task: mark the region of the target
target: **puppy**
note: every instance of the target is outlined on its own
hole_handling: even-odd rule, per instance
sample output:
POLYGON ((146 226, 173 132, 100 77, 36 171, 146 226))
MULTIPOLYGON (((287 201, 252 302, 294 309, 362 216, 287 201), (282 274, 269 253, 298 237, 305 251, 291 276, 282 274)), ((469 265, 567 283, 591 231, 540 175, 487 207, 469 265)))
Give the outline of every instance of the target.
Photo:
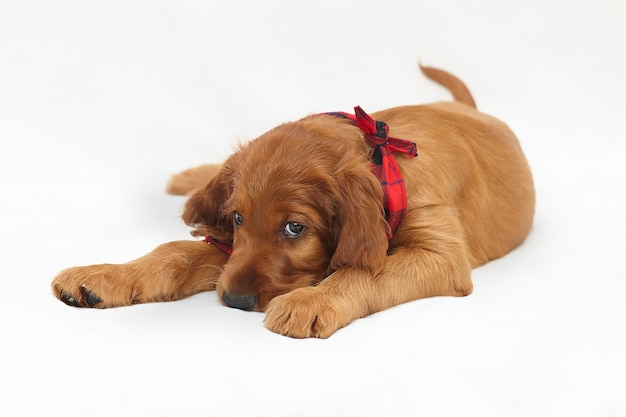
POLYGON ((471 269, 508 253, 523 242, 533 223, 535 195, 531 172, 515 135, 503 122, 477 111, 473 98, 463 82, 445 71, 421 66, 422 73, 450 90, 456 101, 388 109, 369 115, 357 107, 354 114, 334 113, 314 115, 276 127, 236 151, 222 166, 202 166, 172 177, 168 187, 170 193, 190 195, 181 218, 206 240, 168 242, 144 257, 120 266, 110 264, 73 268, 62 271, 52 282, 54 294, 68 305, 101 308, 179 299, 214 288, 223 304, 245 310, 266 311, 265 327, 280 334, 298 338, 327 337, 353 320, 405 302, 433 296, 465 296, 472 292, 471 269))

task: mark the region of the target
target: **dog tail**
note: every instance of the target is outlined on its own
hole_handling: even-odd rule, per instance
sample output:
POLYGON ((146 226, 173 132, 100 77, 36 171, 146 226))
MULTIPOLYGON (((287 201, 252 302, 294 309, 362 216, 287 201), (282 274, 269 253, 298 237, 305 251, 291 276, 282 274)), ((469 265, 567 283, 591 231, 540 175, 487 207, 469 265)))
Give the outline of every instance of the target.
POLYGON ((431 67, 423 66, 420 62, 419 66, 423 74, 430 79, 441 85, 450 91, 456 101, 463 103, 476 108, 475 102, 467 86, 459 79, 453 75, 443 70, 431 67))

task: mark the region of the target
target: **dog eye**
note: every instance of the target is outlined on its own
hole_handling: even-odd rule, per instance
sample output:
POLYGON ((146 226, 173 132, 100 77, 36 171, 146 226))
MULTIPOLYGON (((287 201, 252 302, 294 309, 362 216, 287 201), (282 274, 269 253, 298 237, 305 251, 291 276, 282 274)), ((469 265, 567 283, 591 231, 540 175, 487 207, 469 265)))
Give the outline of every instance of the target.
POLYGON ((288 222, 285 226, 283 231, 283 235, 288 238, 296 238, 300 236, 303 232, 305 230, 305 226, 296 222, 288 222))
POLYGON ((236 212, 234 214, 234 221, 236 225, 241 225, 243 222, 243 217, 240 213, 236 212))

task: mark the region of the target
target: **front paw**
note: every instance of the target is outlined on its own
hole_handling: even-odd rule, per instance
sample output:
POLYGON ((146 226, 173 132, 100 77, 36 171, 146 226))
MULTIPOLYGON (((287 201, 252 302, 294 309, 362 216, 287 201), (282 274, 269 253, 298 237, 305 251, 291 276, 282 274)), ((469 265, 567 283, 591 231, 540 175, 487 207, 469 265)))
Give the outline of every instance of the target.
POLYGON ((345 303, 339 302, 333 298, 316 287, 307 287, 298 289, 273 299, 266 310, 265 326, 270 330, 279 334, 296 338, 307 338, 312 337, 327 338, 339 329, 351 322, 353 318, 345 303))
POLYGON ((52 283, 52 289, 56 297, 68 305, 78 307, 85 307, 104 308, 128 305, 133 304, 133 296, 126 290, 124 285, 118 285, 115 281, 117 277, 117 265, 110 265, 106 264, 69 268, 62 271, 55 277, 52 283))

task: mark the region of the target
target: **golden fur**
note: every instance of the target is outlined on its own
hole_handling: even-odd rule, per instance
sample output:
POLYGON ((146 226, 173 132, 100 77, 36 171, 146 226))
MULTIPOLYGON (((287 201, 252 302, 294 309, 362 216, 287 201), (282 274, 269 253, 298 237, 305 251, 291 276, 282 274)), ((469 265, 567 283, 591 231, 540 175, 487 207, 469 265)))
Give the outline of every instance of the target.
POLYGON ((417 142, 419 156, 413 160, 402 154, 394 155, 403 174, 407 193, 407 215, 392 239, 387 241, 381 186, 369 169, 368 148, 361 131, 348 120, 328 115, 318 115, 278 126, 238 150, 221 166, 202 166, 171 177, 167 191, 176 194, 191 194, 183 214, 184 221, 195 228, 193 234, 233 243, 234 250, 230 258, 213 245, 195 241, 169 242, 136 261, 121 265, 98 265, 66 269, 57 276, 52 284, 56 297, 71 305, 104 308, 136 303, 179 299, 203 291, 216 289, 221 301, 233 307, 266 312, 265 324, 271 331, 294 337, 327 337, 353 320, 411 300, 440 295, 464 296, 472 293, 471 269, 504 255, 523 242, 530 229, 534 213, 535 197, 530 169, 514 134, 503 122, 477 111, 471 94, 462 82, 445 71, 422 67, 424 74, 448 88, 457 101, 427 105, 398 107, 371 114, 390 125, 389 135, 417 142), (303 231, 294 237, 292 231, 303 231))

